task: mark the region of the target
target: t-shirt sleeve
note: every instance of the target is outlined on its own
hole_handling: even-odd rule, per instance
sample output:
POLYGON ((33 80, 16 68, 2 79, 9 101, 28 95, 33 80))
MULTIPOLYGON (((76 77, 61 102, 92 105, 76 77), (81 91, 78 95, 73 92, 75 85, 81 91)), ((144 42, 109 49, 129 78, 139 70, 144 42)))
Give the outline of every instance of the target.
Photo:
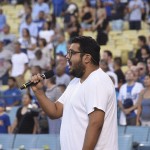
POLYGON ((85 100, 86 110, 88 114, 89 114, 95 110, 95 108, 99 109, 105 112, 106 110, 107 105, 109 97, 108 91, 106 86, 102 84, 100 85, 99 85, 95 82, 93 86, 86 86, 85 91, 85 100))

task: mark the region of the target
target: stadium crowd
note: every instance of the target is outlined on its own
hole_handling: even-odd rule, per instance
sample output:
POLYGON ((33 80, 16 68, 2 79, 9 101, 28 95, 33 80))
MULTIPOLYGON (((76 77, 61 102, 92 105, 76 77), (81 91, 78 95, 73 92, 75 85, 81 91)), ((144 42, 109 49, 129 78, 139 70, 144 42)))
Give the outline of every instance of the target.
MULTIPOLYGON (((50 79, 44 80, 45 90, 46 95, 53 101, 57 100, 65 90, 70 81, 73 77, 69 73, 68 64, 65 57, 71 40, 75 37, 87 33, 96 33, 95 36, 96 41, 102 46, 107 45, 110 40, 109 32, 123 32, 124 28, 124 21, 128 22, 129 30, 133 30, 137 32, 142 30, 142 21, 149 26, 150 24, 150 0, 84 0, 79 4, 70 0, 38 0, 34 1, 12 0, 0 0, 1 5, 0 10, 0 84, 1 88, 0 95, 0 133, 31 133, 35 134, 44 133, 59 133, 61 121, 61 119, 53 120, 49 119, 43 111, 41 110, 37 100, 30 88, 20 91, 19 87, 24 83, 29 80, 32 75, 39 73, 41 74, 51 69, 53 69, 56 75, 50 79), (3 5, 19 5, 17 4, 23 5, 23 9, 17 14, 20 21, 18 32, 17 34, 11 33, 11 28, 14 24, 8 24, 3 5), (10 111, 13 107, 17 107, 16 116, 12 123, 9 117, 10 111), (57 23, 58 18, 61 18, 62 24, 57 23), (7 86, 7 89, 2 88, 7 86)), ((122 64, 122 57, 114 56, 112 49, 104 49, 101 54, 100 68, 109 75, 113 82, 116 89, 116 96, 118 112, 118 125, 150 126, 150 34, 148 36, 142 35, 138 35, 135 51, 128 55, 126 64, 122 64), (122 70, 122 65, 126 65, 126 71, 122 70)), ((147 30, 150 32, 150 28, 147 30)))

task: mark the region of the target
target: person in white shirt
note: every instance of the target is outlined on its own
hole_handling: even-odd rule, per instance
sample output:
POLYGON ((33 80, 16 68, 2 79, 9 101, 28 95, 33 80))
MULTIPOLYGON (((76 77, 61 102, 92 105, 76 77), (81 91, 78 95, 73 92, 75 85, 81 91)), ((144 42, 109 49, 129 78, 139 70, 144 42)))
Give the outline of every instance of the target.
POLYGON ((131 0, 129 3, 128 7, 129 11, 129 28, 132 30, 140 30, 141 28, 142 13, 144 13, 144 5, 142 1, 143 0, 131 0))
POLYGON ((54 103, 48 99, 42 89, 43 85, 41 81, 43 80, 39 74, 32 76, 31 81, 37 85, 33 85, 32 88, 41 106, 50 118, 58 118, 62 117, 62 122, 60 132, 60 136, 61 150, 118 150, 117 115, 116 102, 115 89, 112 81, 108 75, 99 68, 100 54, 100 47, 95 40, 90 37, 83 36, 75 37, 70 46, 66 57, 70 66, 70 73, 75 77, 70 83, 65 91, 59 99, 54 103))
POLYGON ((29 30, 31 36, 34 36, 32 37, 37 38, 38 34, 38 26, 36 25, 37 24, 32 22, 32 18, 31 15, 27 15, 25 19, 25 23, 24 21, 20 26, 20 37, 24 36, 22 35, 22 31, 25 27, 26 28, 29 30))
POLYGON ((139 95, 139 94, 142 90, 143 89, 143 85, 140 83, 135 81, 135 75, 133 70, 128 70, 125 75, 126 79, 126 82, 128 83, 123 84, 120 89, 118 97, 118 103, 119 107, 121 110, 120 118, 119 123, 121 125, 136 125, 136 112, 137 106, 135 105, 138 99, 139 95), (132 103, 129 102, 129 99, 132 100, 132 103), (126 107, 128 104, 128 108, 126 107), (126 104, 125 102, 126 100, 126 104), (129 105, 130 104, 132 105, 129 105))
POLYGON ((36 2, 33 6, 32 15, 34 21, 36 21, 38 19, 38 15, 40 11, 43 11, 46 15, 50 13, 50 9, 47 3, 44 2, 44 0, 37 0, 37 4, 36 2))

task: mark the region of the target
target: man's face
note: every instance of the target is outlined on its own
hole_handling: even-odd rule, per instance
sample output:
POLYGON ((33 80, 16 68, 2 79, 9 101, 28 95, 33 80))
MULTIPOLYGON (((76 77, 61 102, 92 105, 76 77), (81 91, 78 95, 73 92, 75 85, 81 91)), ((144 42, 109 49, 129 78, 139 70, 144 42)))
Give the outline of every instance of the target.
POLYGON ((134 76, 133 72, 129 70, 130 71, 127 71, 125 75, 126 81, 134 81, 134 76))
POLYGON ((80 47, 79 44, 75 43, 71 44, 71 45, 69 49, 66 57, 68 61, 69 65, 69 70, 70 74, 78 78, 80 78, 84 75, 85 71, 85 65, 83 63, 82 59, 80 55, 81 55, 79 48, 80 47))
POLYGON ((102 59, 105 59, 103 60, 108 61, 108 54, 105 52, 103 52, 102 59))

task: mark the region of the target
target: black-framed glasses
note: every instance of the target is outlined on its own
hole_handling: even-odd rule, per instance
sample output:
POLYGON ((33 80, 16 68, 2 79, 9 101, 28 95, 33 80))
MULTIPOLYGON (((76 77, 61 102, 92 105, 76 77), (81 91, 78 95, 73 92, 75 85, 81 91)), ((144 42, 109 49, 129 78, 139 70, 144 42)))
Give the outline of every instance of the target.
POLYGON ((67 52, 67 56, 68 54, 70 59, 72 56, 73 55, 74 55, 78 53, 83 53, 85 52, 75 51, 71 49, 70 48, 67 52))

